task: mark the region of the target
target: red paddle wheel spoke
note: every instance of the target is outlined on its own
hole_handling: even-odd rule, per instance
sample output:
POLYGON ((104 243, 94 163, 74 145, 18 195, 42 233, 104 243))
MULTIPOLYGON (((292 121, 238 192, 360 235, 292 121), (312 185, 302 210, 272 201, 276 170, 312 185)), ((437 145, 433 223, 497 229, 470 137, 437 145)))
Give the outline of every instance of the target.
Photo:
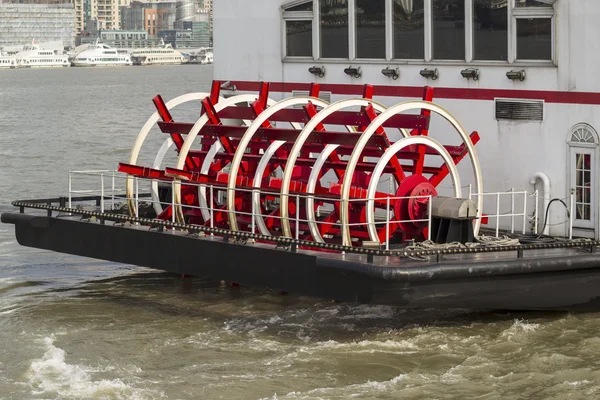
MULTIPOLYGON (((417 148, 418 158, 414 160, 414 174, 423 174, 423 169, 425 160, 426 146, 422 145, 417 145, 416 148, 417 148)), ((425 101, 431 102, 433 99, 433 94, 434 90, 432 87, 426 86, 424 90, 423 99, 425 101)), ((413 130, 410 135, 417 135, 428 136, 428 129, 421 129, 417 130, 413 130)), ((424 109, 421 110, 421 115, 429 118, 431 114, 431 111, 424 109)))

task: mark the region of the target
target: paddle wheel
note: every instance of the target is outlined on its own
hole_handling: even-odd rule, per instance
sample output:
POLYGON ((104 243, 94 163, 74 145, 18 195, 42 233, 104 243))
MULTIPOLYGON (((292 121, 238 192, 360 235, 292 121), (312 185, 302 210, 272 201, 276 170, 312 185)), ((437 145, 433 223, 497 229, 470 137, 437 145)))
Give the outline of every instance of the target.
MULTIPOLYGON (((359 245, 366 241, 384 242, 389 235, 399 242, 410 239, 423 240, 427 235, 427 217, 429 196, 438 196, 438 186, 449 176, 452 182, 454 198, 462 198, 461 183, 457 165, 469 155, 476 192, 483 193, 481 171, 474 145, 480 140, 477 131, 469 134, 449 112, 433 102, 434 89, 426 86, 421 100, 403 102, 388 108, 372 99, 374 87, 365 85, 362 98, 342 100, 331 104, 319 99, 320 85, 311 84, 308 96, 293 97, 276 102, 269 98, 269 83, 261 83, 259 94, 244 94, 225 98, 221 96, 221 82, 214 81, 210 93, 187 94, 165 103, 159 95, 152 99, 158 111, 150 117, 138 135, 128 164, 120 163, 118 169, 132 177, 153 178, 152 196, 157 218, 238 231, 251 231, 265 235, 293 237, 312 241, 359 245), (142 145, 155 123, 167 137, 151 167, 136 164, 142 145), (431 114, 438 114, 453 127, 463 142, 457 146, 444 145, 429 136, 431 114), (200 101, 202 106, 200 117, 195 123, 174 122, 170 110, 188 101, 200 101), (160 204, 159 181, 172 188, 173 205, 160 204), (178 154, 176 165, 161 168, 163 158, 172 147, 178 154), (384 212, 392 223, 378 224, 378 218, 384 212)), ((127 179, 127 194, 130 214, 136 215, 133 179, 127 179)), ((474 230, 479 230, 482 205, 479 197, 474 230)))

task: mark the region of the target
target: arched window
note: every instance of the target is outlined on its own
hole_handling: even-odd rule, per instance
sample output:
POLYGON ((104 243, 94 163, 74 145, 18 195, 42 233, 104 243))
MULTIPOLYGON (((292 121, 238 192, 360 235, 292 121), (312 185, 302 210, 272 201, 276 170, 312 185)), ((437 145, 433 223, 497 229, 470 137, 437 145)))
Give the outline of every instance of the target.
POLYGON ((590 125, 586 124, 579 124, 571 129, 569 140, 569 144, 572 146, 576 146, 584 144, 590 145, 594 146, 598 144, 598 135, 594 129, 590 125))
POLYGON ((569 153, 570 186, 575 192, 575 212, 574 227, 589 230, 596 229, 597 190, 597 173, 596 175, 597 151, 599 142, 597 132, 588 124, 581 123, 576 125, 571 129, 568 137, 569 153))

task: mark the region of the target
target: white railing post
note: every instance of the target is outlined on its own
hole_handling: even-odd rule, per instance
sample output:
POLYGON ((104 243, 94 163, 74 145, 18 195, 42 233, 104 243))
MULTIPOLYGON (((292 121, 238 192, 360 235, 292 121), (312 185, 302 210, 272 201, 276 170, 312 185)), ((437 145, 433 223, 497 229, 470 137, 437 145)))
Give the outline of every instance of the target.
POLYGON ((68 186, 68 207, 69 209, 72 208, 72 173, 73 172, 69 171, 68 186))
POLYGON ((472 184, 470 184, 468 185, 469 193, 469 200, 472 200, 472 184))
POLYGON ((174 179, 171 183, 171 215, 172 213, 171 220, 171 221, 174 225, 175 221, 175 181, 174 179))
MULTIPOLYGON (((214 211, 213 186, 211 183, 210 188, 210 227, 211 229, 214 228, 214 211)), ((211 232, 211 236, 215 235, 213 234, 215 233, 211 232)))
POLYGON ((514 210, 515 208, 515 199, 514 188, 511 188, 511 229, 511 233, 514 234, 514 230, 515 214, 514 210))
POLYGON ((574 191, 575 190, 571 189, 570 196, 570 203, 569 224, 569 230, 568 235, 569 233, 569 239, 572 239, 573 227, 574 212, 575 204, 575 198, 574 191))
POLYGON ((295 236, 297 241, 299 238, 299 223, 300 205, 300 199, 298 193, 296 196, 296 231, 295 236))
MULTIPOLYGON (((342 219, 340 219, 340 223, 342 235, 342 245, 346 246, 345 239, 345 221, 342 219)), ((346 199, 342 199, 341 204, 342 210, 344 210, 346 205, 346 199)), ((347 245, 351 245, 351 242, 350 244, 347 245)))
POLYGON ((498 192, 497 194, 497 198, 496 217, 496 236, 498 239, 499 235, 499 227, 500 209, 500 192, 498 192))
POLYGON ((535 214, 534 223, 534 234, 537 235, 538 233, 538 227, 540 218, 539 217, 539 191, 535 189, 535 201, 534 216, 535 214))
POLYGON ((390 234, 389 230, 390 218, 390 199, 388 196, 386 199, 386 250, 389 250, 389 238, 390 234))
MULTIPOLYGON (((254 234, 255 232, 255 219, 256 209, 256 205, 254 201, 251 202, 252 204, 251 229, 251 233, 254 234)), ((252 200, 254 200, 255 196, 253 195, 257 192, 254 190, 253 189, 252 196, 252 200)))
POLYGON ((429 195, 428 212, 428 235, 427 240, 430 241, 432 233, 431 234, 432 228, 432 195, 429 195))
POLYGON ((139 217, 139 184, 137 176, 135 178, 135 216, 136 218, 139 217))
POLYGON ((522 234, 524 234, 526 233, 526 229, 527 211, 527 199, 528 193, 525 191, 523 194, 524 199, 523 200, 523 225, 522 234))
POLYGON ((101 183, 100 206, 100 212, 103 213, 104 213, 104 174, 101 174, 101 183))
POLYGON ((114 210, 115 208, 115 173, 113 170, 112 174, 111 193, 112 193, 111 198, 111 210, 114 210))

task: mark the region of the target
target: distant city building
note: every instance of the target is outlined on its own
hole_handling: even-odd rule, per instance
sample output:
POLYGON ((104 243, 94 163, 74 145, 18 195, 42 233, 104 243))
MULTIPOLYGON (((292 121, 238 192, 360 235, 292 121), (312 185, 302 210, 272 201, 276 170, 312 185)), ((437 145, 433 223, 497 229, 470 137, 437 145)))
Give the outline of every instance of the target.
POLYGON ((105 20, 107 25, 107 29, 112 30, 121 28, 121 8, 124 6, 128 6, 131 2, 131 0, 94 0, 97 4, 97 15, 98 19, 105 20))
POLYGON ((97 40, 105 44, 121 49, 130 49, 150 47, 155 47, 161 44, 161 39, 157 37, 153 38, 149 37, 148 32, 144 30, 105 30, 97 33, 97 35, 82 35, 79 39, 79 44, 93 43, 97 40))
POLYGON ((176 22, 185 21, 195 21, 197 13, 201 10, 204 10, 203 0, 178 0, 176 4, 176 22))
POLYGON ((2 3, 0 6, 0 46, 15 45, 19 45, 30 43, 34 40, 38 42, 61 41, 65 47, 71 47, 74 43, 75 21, 75 12, 73 4, 18 4, 2 3))
POLYGON ((98 18, 94 18, 92 19, 88 19, 85 25, 84 30, 86 32, 94 36, 98 36, 100 31, 108 29, 106 27, 106 21, 97 19, 98 18))
POLYGON ((98 18, 98 9, 97 0, 74 0, 75 14, 75 26, 76 34, 86 29, 86 25, 89 20, 98 18))
MULTIPOLYGON (((120 8, 120 25, 122 30, 144 30, 149 34, 149 39, 157 35, 174 47, 185 48, 196 48, 212 46, 211 22, 212 0, 199 0, 151 1, 147 0, 143 2, 137 1, 130 2, 120 8)), ((107 23, 107 30, 111 28, 107 23)), ((90 0, 94 2, 103 0, 90 0)))
POLYGON ((162 2, 133 2, 129 7, 122 7, 121 12, 121 29, 143 29, 147 31, 149 35, 155 36, 160 31, 173 29, 175 20, 176 2, 162 2))
POLYGON ((165 43, 170 43, 175 48, 187 48, 189 49, 207 47, 211 47, 208 18, 204 21, 176 21, 176 25, 177 29, 164 31, 159 32, 159 35, 164 39, 165 43))
MULTIPOLYGON (((213 23, 213 4, 212 0, 204 0, 204 10, 208 10, 209 16, 209 31, 211 39, 211 41, 212 42, 213 23)), ((211 42, 211 46, 212 46, 212 44, 211 42)))
POLYGON ((178 0, 177 2, 175 26, 175 29, 183 29, 183 22, 208 22, 208 37, 212 39, 212 0, 178 0))
POLYGON ((73 0, 0 0, 0 4, 44 4, 48 5, 67 4, 73 3, 73 0))

